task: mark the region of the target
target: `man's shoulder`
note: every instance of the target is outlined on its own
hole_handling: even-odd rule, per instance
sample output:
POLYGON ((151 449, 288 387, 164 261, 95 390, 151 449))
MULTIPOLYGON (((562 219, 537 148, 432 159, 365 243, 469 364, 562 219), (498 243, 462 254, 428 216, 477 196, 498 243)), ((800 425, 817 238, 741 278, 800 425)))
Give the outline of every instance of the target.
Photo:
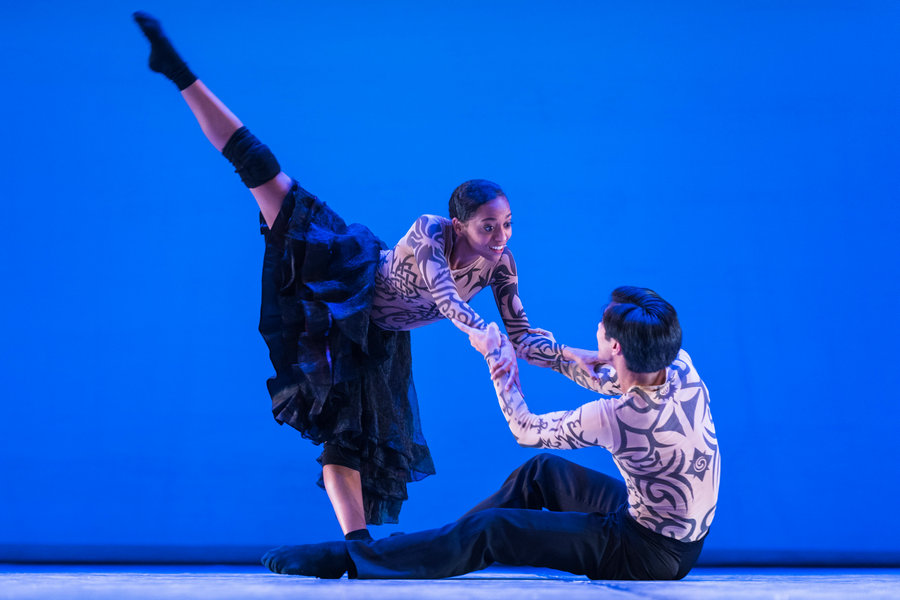
POLYGON ((682 348, 669 368, 670 374, 669 381, 676 380, 675 390, 680 390, 686 386, 690 388, 703 384, 701 377, 694 364, 691 356, 682 348))
POLYGON ((675 370, 684 373, 695 371, 694 365, 691 357, 685 349, 681 348, 671 366, 675 370))

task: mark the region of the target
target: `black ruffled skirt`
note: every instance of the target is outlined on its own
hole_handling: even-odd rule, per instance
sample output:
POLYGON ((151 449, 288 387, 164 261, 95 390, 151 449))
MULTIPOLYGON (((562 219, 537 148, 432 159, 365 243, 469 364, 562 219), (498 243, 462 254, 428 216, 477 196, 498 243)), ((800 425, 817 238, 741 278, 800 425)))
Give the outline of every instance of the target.
POLYGON ((271 230, 263 226, 266 242, 262 279, 261 317, 259 329, 268 346, 275 375, 267 381, 276 421, 289 424, 315 444, 327 443, 359 458, 366 518, 368 524, 397 523, 402 502, 407 499, 406 484, 435 473, 429 449, 422 434, 411 368, 410 332, 385 331, 370 322, 369 315, 374 292, 375 272, 384 244, 362 224, 347 225, 334 211, 294 183, 271 230))

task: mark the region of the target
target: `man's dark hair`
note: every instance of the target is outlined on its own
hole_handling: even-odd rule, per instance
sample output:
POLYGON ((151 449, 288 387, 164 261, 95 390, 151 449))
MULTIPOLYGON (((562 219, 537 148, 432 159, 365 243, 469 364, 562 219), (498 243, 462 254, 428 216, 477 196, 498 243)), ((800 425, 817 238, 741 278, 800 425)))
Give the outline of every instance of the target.
POLYGON ((475 213, 480 206, 500 196, 506 196, 498 184, 480 178, 462 183, 454 190, 449 201, 449 214, 451 218, 456 218, 460 221, 465 222, 475 213))
POLYGON ((626 365, 629 370, 638 373, 652 373, 664 368, 674 361, 681 346, 682 334, 675 308, 651 289, 628 286, 622 286, 614 290, 611 295, 611 302, 604 312, 602 319, 607 339, 616 339, 621 346, 626 365))

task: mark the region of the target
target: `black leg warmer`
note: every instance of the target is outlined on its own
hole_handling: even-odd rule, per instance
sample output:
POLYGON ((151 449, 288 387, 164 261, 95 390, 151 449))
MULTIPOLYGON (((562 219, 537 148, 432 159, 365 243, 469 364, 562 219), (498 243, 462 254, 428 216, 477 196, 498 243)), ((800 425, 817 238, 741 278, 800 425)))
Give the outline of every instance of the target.
POLYGON ((240 127, 228 140, 222 150, 222 154, 232 163, 244 184, 249 188, 255 188, 274 178, 281 170, 280 166, 274 155, 266 145, 261 143, 246 127, 240 127))

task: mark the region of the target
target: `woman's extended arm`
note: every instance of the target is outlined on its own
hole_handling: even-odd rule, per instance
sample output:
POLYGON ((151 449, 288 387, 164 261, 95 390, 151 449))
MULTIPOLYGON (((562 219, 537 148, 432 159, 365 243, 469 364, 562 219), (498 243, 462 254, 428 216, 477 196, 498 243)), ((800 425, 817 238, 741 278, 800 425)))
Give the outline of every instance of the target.
POLYGON ((517 356, 526 359, 529 363, 541 366, 548 366, 558 360, 571 360, 580 364, 586 372, 598 364, 594 352, 570 347, 557 343, 550 331, 531 327, 518 294, 518 281, 516 265, 512 254, 507 248, 493 272, 492 287, 498 309, 517 356))
POLYGON ((616 372, 612 366, 602 363, 599 359, 596 352, 570 347, 557 343, 552 333, 546 330, 535 328, 531 328, 529 332, 539 335, 548 341, 537 351, 528 350, 523 357, 532 365, 551 368, 555 371, 567 377, 582 387, 606 395, 618 395, 622 393, 616 372))
POLYGON ((561 350, 561 345, 551 338, 541 334, 539 330, 532 329, 518 294, 518 279, 516 265, 511 251, 507 248, 493 271, 491 285, 497 306, 509 337, 518 356, 527 359, 531 356, 545 360, 557 355, 561 350))
POLYGON ((612 366, 605 364, 590 365, 586 367, 584 363, 573 360, 566 360, 561 354, 558 358, 540 366, 548 366, 583 387, 604 395, 619 395, 623 392, 619 385, 617 373, 612 366))

